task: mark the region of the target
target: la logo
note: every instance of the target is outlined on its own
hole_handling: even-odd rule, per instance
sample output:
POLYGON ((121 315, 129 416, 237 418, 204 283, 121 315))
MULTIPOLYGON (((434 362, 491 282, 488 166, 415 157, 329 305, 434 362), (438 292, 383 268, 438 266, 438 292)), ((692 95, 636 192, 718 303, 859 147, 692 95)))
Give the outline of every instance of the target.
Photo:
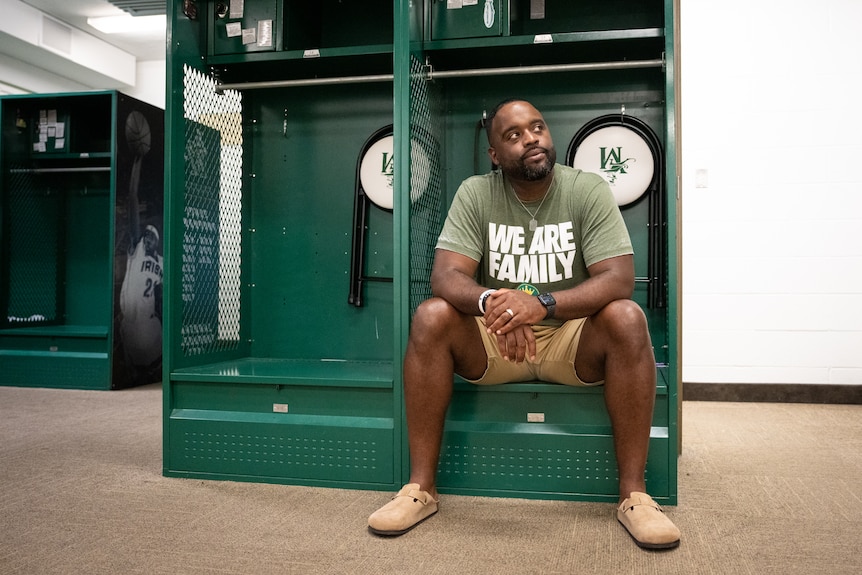
POLYGON ((601 155, 601 170, 608 170, 608 162, 611 161, 614 163, 611 165, 619 165, 621 157, 621 147, 611 148, 609 153, 607 147, 600 147, 601 155))
POLYGON ((381 174, 388 176, 394 176, 394 155, 387 152, 383 152, 382 155, 381 174))
POLYGON ((628 167, 627 163, 635 158, 628 158, 622 161, 621 147, 600 147, 601 159, 600 166, 602 171, 606 173, 609 179, 609 183, 613 184, 619 174, 625 174, 628 167))

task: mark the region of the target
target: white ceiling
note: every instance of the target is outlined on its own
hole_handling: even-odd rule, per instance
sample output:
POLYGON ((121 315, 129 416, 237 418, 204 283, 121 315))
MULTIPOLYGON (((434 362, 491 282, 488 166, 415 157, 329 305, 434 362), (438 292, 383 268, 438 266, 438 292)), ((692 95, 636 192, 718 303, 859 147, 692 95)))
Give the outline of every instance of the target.
POLYGON ((136 57, 137 61, 165 60, 166 38, 164 32, 155 34, 137 35, 104 34, 87 24, 87 18, 95 17, 123 15, 124 11, 111 4, 108 0, 21 0, 25 3, 69 25, 98 38, 136 57))

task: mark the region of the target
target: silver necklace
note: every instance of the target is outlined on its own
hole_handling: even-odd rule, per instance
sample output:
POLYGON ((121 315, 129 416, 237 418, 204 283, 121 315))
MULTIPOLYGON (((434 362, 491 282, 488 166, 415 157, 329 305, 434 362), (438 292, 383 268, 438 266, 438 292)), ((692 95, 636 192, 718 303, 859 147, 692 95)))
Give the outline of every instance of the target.
POLYGON ((550 194, 553 183, 553 177, 551 182, 539 205, 534 212, 530 212, 524 203, 520 199, 515 191, 513 186, 510 184, 514 197, 527 213, 531 216, 531 220, 529 222, 529 230, 534 232, 537 228, 537 223, 536 216, 540 210, 545 200, 550 194))

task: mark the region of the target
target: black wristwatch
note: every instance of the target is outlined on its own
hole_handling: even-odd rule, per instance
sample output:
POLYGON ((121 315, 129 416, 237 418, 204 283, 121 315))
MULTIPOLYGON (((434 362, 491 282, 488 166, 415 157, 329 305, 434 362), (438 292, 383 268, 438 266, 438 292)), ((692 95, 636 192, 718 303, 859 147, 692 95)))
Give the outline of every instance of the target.
POLYGON ((550 293, 539 294, 538 298, 539 302, 545 307, 547 311, 545 319, 549 319, 554 317, 556 304, 556 300, 550 293))

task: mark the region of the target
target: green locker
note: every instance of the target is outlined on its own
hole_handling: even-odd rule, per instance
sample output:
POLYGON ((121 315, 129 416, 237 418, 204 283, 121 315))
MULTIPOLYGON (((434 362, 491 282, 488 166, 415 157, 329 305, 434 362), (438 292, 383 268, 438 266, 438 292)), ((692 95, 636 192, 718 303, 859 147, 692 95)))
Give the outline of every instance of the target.
POLYGON ((161 380, 161 305, 162 257, 159 243, 163 212, 163 110, 117 92, 97 92, 8 96, 0 98, 0 121, 2 125, 0 199, 0 345, 0 385, 102 389, 114 389, 161 380))
MULTIPOLYGON (((276 10, 286 32, 277 59, 270 54, 231 54, 201 43, 213 20, 186 15, 180 2, 173 6, 172 27, 178 45, 170 57, 168 124, 174 135, 168 149, 168 186, 177 192, 169 196, 168 242, 176 256, 168 273, 165 358, 165 474, 378 489, 391 489, 400 474, 400 396, 394 385, 393 210, 370 206, 364 224, 365 274, 374 279, 363 284, 363 306, 349 305, 359 153, 369 136, 393 122, 392 79, 358 85, 295 84, 258 90, 220 89, 231 82, 273 82, 330 76, 349 61, 366 73, 392 74, 392 3, 376 1, 362 6, 358 2, 278 3, 276 10), (370 34, 359 36, 352 22, 361 11, 369 19, 370 34), (345 62, 337 58, 358 51, 345 62)), ((255 3, 247 1, 244 8, 250 14, 255 3)))
POLYGON ((207 17, 212 24, 209 29, 209 51, 213 54, 231 54, 274 51, 278 45, 281 29, 279 4, 277 0, 247 2, 243 0, 226 0, 218 2, 206 2, 207 17))
MULTIPOLYGON (((401 387, 401 363, 413 309, 430 294, 429 277, 434 245, 448 206, 461 179, 489 169, 480 122, 484 113, 504 97, 530 98, 550 121, 561 164, 580 133, 599 117, 627 118, 656 136, 661 152, 656 181, 663 186, 621 208, 637 251, 635 299, 648 314, 656 354, 658 386, 647 479, 651 495, 666 503, 676 503, 678 375, 673 37, 674 5, 670 0, 593 2, 402 2, 390 0, 358 1, 311 3, 277 2, 282 46, 267 54, 221 52, 204 41, 218 23, 183 12, 184 2, 173 2, 169 11, 174 45, 169 55, 167 248, 173 256, 166 280, 164 471, 167 475, 390 490, 400 488, 409 470, 401 387), (379 206, 361 175, 365 150, 376 149, 379 175, 391 182, 390 202, 379 206), (383 153, 374 146, 392 130, 383 153), (494 19, 485 20, 487 4, 493 7, 494 19)), ((533 381, 480 389, 456 380, 440 461, 439 488, 443 492, 543 498, 616 500, 616 465, 601 390, 580 390, 533 381)), ((623 144, 614 144, 615 170, 625 163, 623 144)))
POLYGON ((431 11, 430 40, 447 40, 463 38, 492 37, 502 35, 508 31, 508 2, 503 0, 430 0, 431 11))

